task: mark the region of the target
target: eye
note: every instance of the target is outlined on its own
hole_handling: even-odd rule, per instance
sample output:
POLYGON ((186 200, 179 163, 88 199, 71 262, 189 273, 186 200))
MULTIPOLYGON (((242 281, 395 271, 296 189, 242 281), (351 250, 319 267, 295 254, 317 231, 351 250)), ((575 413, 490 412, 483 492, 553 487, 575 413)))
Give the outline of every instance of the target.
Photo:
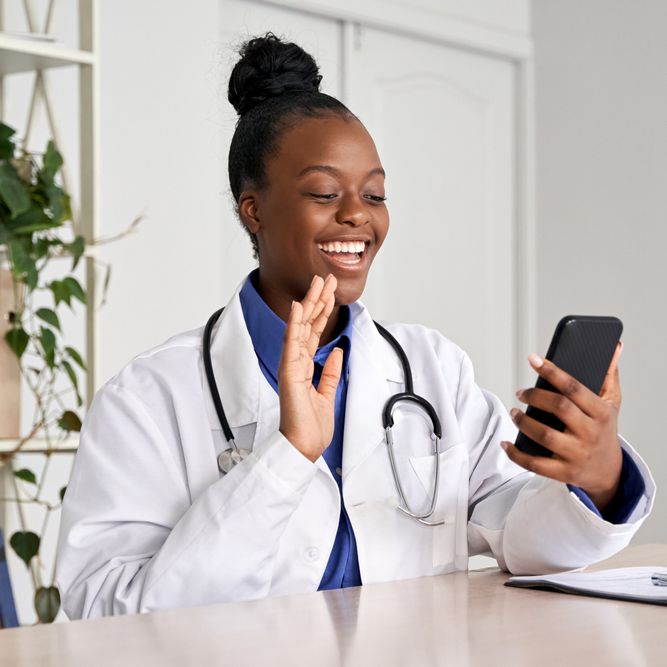
POLYGON ((384 196, 368 194, 369 195, 365 195, 366 198, 375 203, 381 203, 386 201, 386 196, 384 196))
POLYGON ((329 200, 334 199, 337 195, 334 193, 309 193, 309 195, 315 198, 329 200))

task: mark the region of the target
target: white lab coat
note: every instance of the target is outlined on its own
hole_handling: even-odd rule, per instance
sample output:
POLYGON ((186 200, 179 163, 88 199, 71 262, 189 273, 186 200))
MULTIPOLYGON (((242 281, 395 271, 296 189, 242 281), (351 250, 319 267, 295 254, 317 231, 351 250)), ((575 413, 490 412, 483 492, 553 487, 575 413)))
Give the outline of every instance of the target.
MULTIPOLYGON (((279 399, 262 374, 243 318, 237 289, 214 331, 211 357, 225 410, 238 446, 252 449, 252 454, 224 477, 217 466, 217 454, 228 448, 209 395, 202 363, 202 329, 178 335, 136 358, 99 391, 86 418, 71 480, 65 497, 57 563, 57 578, 67 615, 74 619, 316 591, 333 545, 340 514, 338 487, 322 457, 312 464, 279 433, 279 399)), ((364 583, 434 575, 467 568, 469 554, 492 553, 503 567, 515 573, 537 573, 577 567, 608 557, 626 545, 652 507, 655 486, 646 465, 628 444, 621 440, 645 476, 646 492, 627 524, 613 525, 598 517, 561 483, 533 475, 513 464, 501 449, 500 440, 515 440, 516 430, 500 400, 475 385, 471 362, 463 351, 436 331, 417 325, 386 325, 404 348, 412 366, 415 390, 433 403, 443 427, 439 497, 435 517, 445 519, 444 526, 426 527, 399 512, 380 415, 388 396, 403 389, 403 373, 397 356, 377 331, 367 310, 358 302, 351 307, 353 329, 343 451, 343 497, 356 538, 361 576, 364 583)), ((395 434, 397 463, 409 502, 417 508, 426 507, 434 476, 430 425, 416 407, 398 411, 395 434)))

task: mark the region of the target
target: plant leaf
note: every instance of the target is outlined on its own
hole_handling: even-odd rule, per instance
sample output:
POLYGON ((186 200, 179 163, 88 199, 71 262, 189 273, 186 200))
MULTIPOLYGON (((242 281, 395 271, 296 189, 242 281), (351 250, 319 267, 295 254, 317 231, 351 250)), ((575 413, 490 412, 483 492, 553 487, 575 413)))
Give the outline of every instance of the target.
POLYGON ((67 486, 65 486, 60 489, 59 494, 61 502, 62 503, 64 499, 67 488, 67 486))
POLYGON ((51 329, 44 327, 40 327, 40 335, 39 339, 44 352, 46 362, 50 368, 53 368, 55 364, 55 355, 56 339, 55 335, 51 329))
POLYGON ((55 620, 61 605, 61 600, 59 591, 57 587, 52 586, 50 587, 41 587, 36 590, 34 601, 35 610, 41 623, 51 623, 55 620))
POLYGON ((50 283, 48 287, 52 292, 54 296, 55 306, 57 307, 61 301, 65 302, 67 305, 71 307, 71 299, 69 290, 67 286, 63 281, 55 280, 50 283))
POLYGON ((86 366, 84 361, 78 351, 71 347, 65 347, 65 351, 68 355, 82 370, 86 371, 86 366))
POLYGON ((16 279, 27 284, 30 289, 34 289, 38 281, 38 273, 35 260, 30 254, 31 242, 31 238, 24 238, 22 239, 14 239, 9 242, 8 245, 12 274, 16 279))
POLYGON ((36 258, 40 259, 44 257, 48 254, 50 248, 54 246, 67 246, 60 239, 56 238, 51 238, 39 237, 35 242, 35 248, 36 258))
POLYGON ((11 536, 10 545, 18 556, 28 567, 32 558, 38 553, 40 545, 40 537, 33 532, 27 531, 18 531, 11 536))
POLYGON ((52 326, 59 330, 61 329, 58 316, 54 311, 48 308, 40 308, 35 313, 38 317, 52 326))
POLYGON ((47 194, 52 218, 54 223, 61 224, 68 219, 69 203, 69 199, 65 192, 61 188, 54 184, 50 184, 47 189, 47 194))
POLYGON ((14 154, 14 145, 11 137, 15 134, 15 130, 7 125, 0 122, 0 159, 4 160, 8 160, 12 158, 14 154))
POLYGON ((82 424, 80 419, 77 414, 72 411, 65 411, 59 419, 57 424, 64 430, 70 432, 80 432, 82 424))
POLYGON ((71 268, 71 272, 75 270, 79 262, 79 261, 85 250, 85 239, 81 236, 77 236, 74 241, 66 246, 72 255, 73 259, 73 263, 71 268))
POLYGON ((0 196, 10 210, 12 218, 25 211, 30 207, 30 199, 25 187, 21 181, 15 168, 6 161, 0 165, 0 196))
POLYGON ((43 160, 43 168, 41 172, 46 178, 48 181, 52 181, 54 176, 64 163, 61 155, 56 148, 55 143, 51 140, 47 143, 47 148, 43 160))
POLYGON ((16 477, 30 483, 35 484, 37 483, 36 477, 34 473, 28 469, 24 468, 13 472, 16 477))
POLYGON ((10 347, 14 352, 18 359, 20 359, 25 351, 29 341, 29 336, 21 326, 17 328, 14 328, 7 331, 4 338, 10 347))
POLYGON ((72 297, 80 301, 81 303, 86 304, 86 295, 83 289, 79 283, 74 277, 68 276, 63 281, 72 297))
POLYGON ((61 363, 62 368, 64 368, 71 382, 76 394, 77 398, 77 402, 80 407, 82 405, 82 401, 81 397, 79 393, 78 384, 78 379, 76 374, 73 368, 69 362, 64 359, 61 363))
POLYGON ((26 235, 31 234, 36 231, 42 231, 62 226, 62 222, 56 222, 49 217, 39 203, 33 201, 30 205, 28 209, 15 216, 13 220, 8 225, 8 229, 17 235, 26 235))

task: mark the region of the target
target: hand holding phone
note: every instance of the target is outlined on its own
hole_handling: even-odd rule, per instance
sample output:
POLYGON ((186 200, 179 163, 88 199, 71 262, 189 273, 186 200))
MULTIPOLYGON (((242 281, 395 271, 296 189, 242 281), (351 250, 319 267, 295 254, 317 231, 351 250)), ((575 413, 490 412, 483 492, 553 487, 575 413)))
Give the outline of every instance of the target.
POLYGON ((620 401, 620 389, 617 366, 621 348, 619 340, 623 325, 618 318, 586 316, 568 316, 559 323, 545 360, 532 354, 529 360, 539 376, 536 387, 516 392, 521 401, 529 405, 527 411, 512 410, 512 417, 520 431, 516 444, 502 443, 509 457, 518 464, 539 474, 583 488, 600 510, 614 496, 620 476, 622 457, 616 430, 620 401))

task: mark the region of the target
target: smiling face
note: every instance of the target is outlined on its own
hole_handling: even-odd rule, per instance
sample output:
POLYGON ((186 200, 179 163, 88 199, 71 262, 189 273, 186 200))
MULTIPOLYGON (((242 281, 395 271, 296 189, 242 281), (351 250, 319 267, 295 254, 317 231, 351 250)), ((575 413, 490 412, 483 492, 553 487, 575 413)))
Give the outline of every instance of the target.
POLYGON ((286 319, 292 300, 302 300, 315 274, 325 278, 331 272, 337 277, 336 305, 349 304, 359 299, 364 289, 371 264, 387 233, 389 220, 384 198, 384 173, 373 140, 362 124, 354 117, 331 116, 302 119, 281 133, 275 153, 266 158, 266 187, 244 191, 239 198, 239 212, 243 223, 256 235, 259 247, 260 292, 267 303, 281 318, 286 319))

